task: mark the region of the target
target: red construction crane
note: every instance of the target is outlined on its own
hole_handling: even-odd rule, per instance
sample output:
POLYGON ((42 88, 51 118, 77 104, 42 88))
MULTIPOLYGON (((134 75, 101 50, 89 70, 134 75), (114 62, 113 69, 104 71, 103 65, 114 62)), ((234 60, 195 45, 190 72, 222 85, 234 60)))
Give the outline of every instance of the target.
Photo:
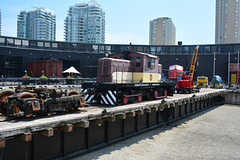
POLYGON ((189 74, 188 76, 185 72, 183 75, 181 80, 177 81, 176 89, 177 93, 188 93, 199 92, 199 88, 195 88, 194 85, 193 77, 194 75, 195 67, 198 57, 197 57, 199 46, 197 46, 194 50, 193 54, 190 68, 189 73, 189 74))

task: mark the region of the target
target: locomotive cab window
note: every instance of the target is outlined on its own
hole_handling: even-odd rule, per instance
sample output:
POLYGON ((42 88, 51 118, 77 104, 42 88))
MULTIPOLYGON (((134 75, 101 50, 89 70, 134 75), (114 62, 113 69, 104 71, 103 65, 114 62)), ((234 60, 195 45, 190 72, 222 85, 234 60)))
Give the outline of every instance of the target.
POLYGON ((154 67, 155 69, 155 60, 156 59, 152 58, 152 65, 151 63, 153 69, 154 67))
POLYGON ((151 68, 151 58, 148 58, 148 68, 151 68))
POLYGON ((141 57, 136 57, 136 67, 141 67, 141 57))
POLYGON ((148 68, 154 68, 155 66, 155 59, 153 58, 148 58, 148 68))

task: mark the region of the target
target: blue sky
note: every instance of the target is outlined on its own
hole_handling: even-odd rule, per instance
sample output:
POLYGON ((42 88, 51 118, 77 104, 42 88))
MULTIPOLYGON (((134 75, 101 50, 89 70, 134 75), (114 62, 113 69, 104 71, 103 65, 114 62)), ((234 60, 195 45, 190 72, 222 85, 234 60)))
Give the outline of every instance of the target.
MULTIPOLYGON (((128 44, 131 42, 134 44, 149 44, 149 21, 161 17, 167 17, 171 18, 176 28, 176 42, 181 41, 185 44, 213 44, 215 41, 215 0, 123 0, 119 1, 107 0, 96 0, 101 4, 106 16, 106 39, 105 43, 114 44, 128 44)), ((69 7, 74 5, 77 3, 89 2, 91 0, 24 0, 1 0, 0 5, 2 16, 2 35, 17 37, 17 16, 21 10, 28 10, 26 11, 34 10, 31 6, 48 8, 53 11, 57 18, 56 39, 59 41, 63 41, 64 23, 64 19, 66 18, 69 7)))

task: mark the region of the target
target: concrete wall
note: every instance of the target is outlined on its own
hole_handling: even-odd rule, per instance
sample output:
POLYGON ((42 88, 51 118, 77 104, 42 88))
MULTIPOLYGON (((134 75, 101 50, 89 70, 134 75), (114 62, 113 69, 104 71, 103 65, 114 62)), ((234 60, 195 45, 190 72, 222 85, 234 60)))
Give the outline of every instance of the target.
POLYGON ((226 103, 235 104, 239 104, 240 106, 240 90, 239 89, 237 90, 231 90, 227 92, 229 93, 225 94, 225 99, 226 103))

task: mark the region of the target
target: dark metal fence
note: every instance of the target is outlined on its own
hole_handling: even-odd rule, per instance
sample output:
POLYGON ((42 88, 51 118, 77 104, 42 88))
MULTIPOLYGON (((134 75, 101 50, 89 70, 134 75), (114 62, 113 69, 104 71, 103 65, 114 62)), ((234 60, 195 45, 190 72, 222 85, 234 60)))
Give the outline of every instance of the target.
POLYGON ((46 78, 48 79, 42 78, 15 78, 3 77, 1 78, 0 79, 0 86, 2 87, 7 86, 11 86, 28 85, 80 85, 84 82, 89 81, 96 81, 96 78, 74 78, 70 79, 66 78, 46 78))

